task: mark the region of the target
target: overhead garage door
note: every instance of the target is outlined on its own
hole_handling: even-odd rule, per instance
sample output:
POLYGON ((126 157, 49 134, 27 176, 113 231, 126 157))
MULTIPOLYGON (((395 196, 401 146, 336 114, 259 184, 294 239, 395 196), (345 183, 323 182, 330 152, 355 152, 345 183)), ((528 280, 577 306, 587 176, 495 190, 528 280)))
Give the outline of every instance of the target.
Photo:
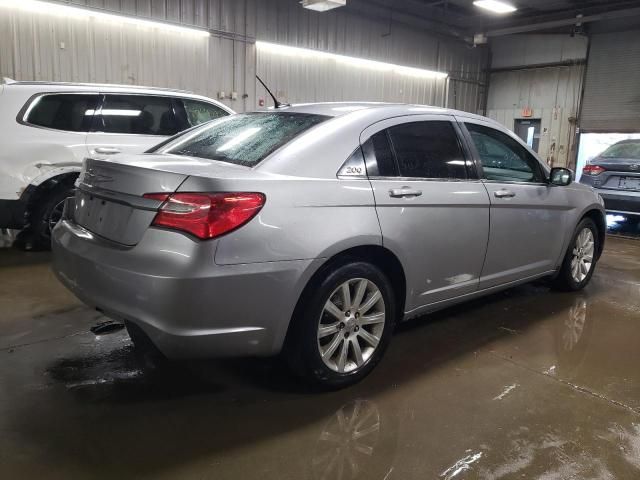
POLYGON ((591 42, 581 121, 582 132, 640 132, 640 54, 640 32, 636 31, 594 35, 591 42))

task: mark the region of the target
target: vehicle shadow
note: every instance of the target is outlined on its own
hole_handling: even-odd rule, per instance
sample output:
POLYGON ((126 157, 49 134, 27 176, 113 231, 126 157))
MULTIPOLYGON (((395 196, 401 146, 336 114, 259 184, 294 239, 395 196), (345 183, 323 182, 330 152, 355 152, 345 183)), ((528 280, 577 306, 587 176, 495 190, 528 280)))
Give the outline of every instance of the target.
POLYGON ((25 436, 23 441, 38 445, 56 458, 56 464, 74 466, 93 478, 112 478, 118 475, 153 477, 163 472, 241 450, 266 440, 275 440, 324 422, 347 404, 358 399, 375 398, 399 386, 418 380, 430 371, 457 357, 473 352, 502 337, 521 333, 573 305, 576 295, 555 293, 540 285, 529 285, 503 292, 404 323, 399 326, 385 358, 375 371, 360 384, 341 391, 325 393, 314 392, 289 375, 279 359, 251 359, 176 363, 167 371, 152 375, 143 372, 138 366, 132 348, 124 333, 111 334, 112 342, 97 352, 85 349, 84 353, 53 360, 47 364, 45 373, 52 382, 52 388, 38 392, 38 402, 26 404, 15 416, 13 430, 25 436))

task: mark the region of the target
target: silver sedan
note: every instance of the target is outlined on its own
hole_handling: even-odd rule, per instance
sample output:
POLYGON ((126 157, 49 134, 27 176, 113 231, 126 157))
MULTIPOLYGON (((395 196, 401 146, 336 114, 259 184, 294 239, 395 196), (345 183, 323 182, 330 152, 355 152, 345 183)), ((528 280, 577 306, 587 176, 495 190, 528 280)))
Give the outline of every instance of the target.
POLYGON ((402 320, 545 276, 559 289, 576 291, 588 284, 604 245, 605 219, 601 198, 589 187, 573 182, 571 171, 560 168, 549 170, 519 138, 493 121, 467 113, 425 106, 354 103, 300 105, 222 118, 173 137, 146 154, 104 160, 86 159, 75 199, 70 199, 53 234, 54 269, 59 279, 83 301, 114 318, 124 320, 136 346, 173 358, 286 355, 294 371, 322 387, 337 388, 359 381, 379 362, 391 338, 394 326, 402 320))

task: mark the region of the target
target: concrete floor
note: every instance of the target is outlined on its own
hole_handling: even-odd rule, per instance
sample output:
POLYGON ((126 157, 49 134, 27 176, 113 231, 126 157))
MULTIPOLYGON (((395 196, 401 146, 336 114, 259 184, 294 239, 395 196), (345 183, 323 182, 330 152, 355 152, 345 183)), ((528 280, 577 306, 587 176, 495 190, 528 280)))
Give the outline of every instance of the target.
POLYGON ((255 360, 204 362, 182 366, 164 377, 150 378, 138 370, 127 335, 122 331, 97 338, 87 331, 101 316, 81 305, 59 285, 49 271, 49 255, 0 250, 0 478, 77 478, 296 479, 368 480, 541 478, 548 479, 640 479, 640 241, 609 237, 604 257, 590 286, 580 294, 559 294, 539 284, 521 287, 411 322, 399 329, 383 362, 361 385, 331 394, 308 394, 285 374, 277 361, 255 360))

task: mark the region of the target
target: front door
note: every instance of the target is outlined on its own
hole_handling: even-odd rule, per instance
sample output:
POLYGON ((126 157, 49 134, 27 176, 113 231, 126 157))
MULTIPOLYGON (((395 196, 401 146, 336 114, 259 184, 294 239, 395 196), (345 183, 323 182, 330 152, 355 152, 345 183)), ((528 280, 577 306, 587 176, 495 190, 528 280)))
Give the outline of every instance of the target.
POLYGON ((489 245, 479 288, 487 288, 523 279, 554 270, 561 255, 568 218, 569 204, 567 197, 567 189, 550 185, 546 179, 547 174, 539 161, 512 135, 480 120, 460 119, 465 125, 470 142, 481 165, 483 180, 491 201, 489 245))
POLYGON ((486 249, 489 230, 489 202, 486 190, 478 178, 460 139, 454 118, 446 115, 415 115, 386 120, 366 129, 361 137, 383 237, 383 244, 397 255, 405 268, 407 291, 407 311, 469 293, 477 289, 486 249))

